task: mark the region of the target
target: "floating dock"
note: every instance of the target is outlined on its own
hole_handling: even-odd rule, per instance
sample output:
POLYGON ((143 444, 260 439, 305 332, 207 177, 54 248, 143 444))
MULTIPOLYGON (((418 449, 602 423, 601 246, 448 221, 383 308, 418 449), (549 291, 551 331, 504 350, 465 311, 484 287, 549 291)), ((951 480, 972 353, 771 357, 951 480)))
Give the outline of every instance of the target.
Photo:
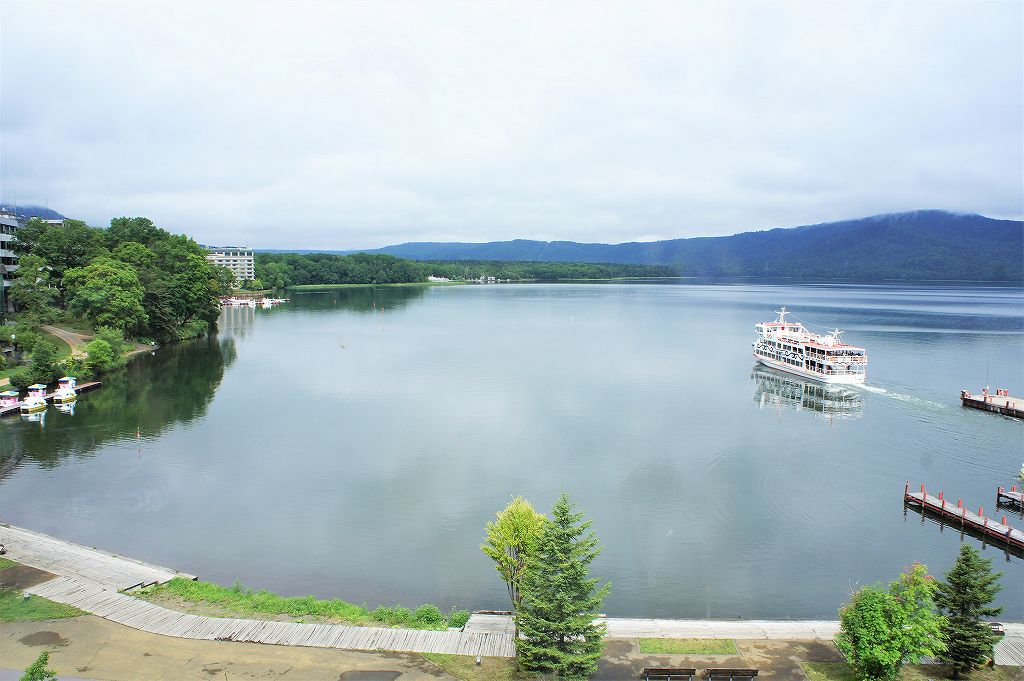
MULTIPOLYGON (((76 393, 79 394, 93 390, 102 386, 102 382, 98 381, 94 381, 76 385, 76 393)), ((0 408, 0 417, 10 416, 20 413, 21 401, 11 406, 0 408)), ((56 391, 45 394, 45 400, 51 400, 54 396, 56 391)))
POLYGON ((961 390, 960 397, 962 406, 1000 414, 1017 418, 1024 419, 1024 399, 1010 396, 1007 390, 997 389, 995 395, 990 394, 987 388, 979 395, 975 395, 966 390, 961 390))
POLYGON ((1024 508, 1024 492, 1013 485, 1009 491, 1002 487, 997 487, 997 505, 1009 503, 1017 505, 1019 507, 1024 508))
POLYGON ((984 509, 980 507, 977 514, 965 508, 961 499, 954 505, 946 500, 942 491, 938 497, 927 494, 922 483, 919 492, 911 492, 907 481, 904 494, 904 504, 918 506, 923 510, 933 513, 966 529, 973 530, 985 536, 998 539, 1015 549, 1024 550, 1024 532, 1008 525, 1004 515, 1000 523, 984 516, 984 509))

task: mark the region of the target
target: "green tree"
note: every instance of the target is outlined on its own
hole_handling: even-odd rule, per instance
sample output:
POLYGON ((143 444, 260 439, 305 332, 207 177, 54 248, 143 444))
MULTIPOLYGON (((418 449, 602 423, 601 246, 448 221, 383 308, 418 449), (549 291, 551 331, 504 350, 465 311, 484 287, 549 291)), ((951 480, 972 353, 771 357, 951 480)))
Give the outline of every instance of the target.
POLYGON ((211 264, 212 278, 214 287, 217 295, 222 296, 230 295, 235 285, 236 280, 234 274, 229 268, 219 265, 211 264))
POLYGON ((863 679, 886 680, 896 678, 904 661, 918 662, 924 656, 938 654, 944 650, 942 631, 944 618, 936 614, 934 597, 937 586, 923 565, 917 563, 890 585, 888 591, 874 585, 862 587, 840 611, 840 630, 835 639, 836 646, 859 677, 863 679))
POLYGON ((32 381, 42 383, 48 383, 54 378, 55 370, 55 364, 57 357, 57 348, 53 343, 40 337, 36 341, 32 349, 31 358, 31 363, 29 367, 29 374, 32 381))
POLYGON ((156 258, 156 255, 148 248, 140 243, 132 241, 129 241, 118 244, 112 253, 112 257, 125 263, 132 265, 138 273, 154 266, 156 258))
POLYGON ((938 585, 936 600, 939 606, 947 615, 944 629, 947 640, 947 650, 939 658, 951 666, 954 679, 984 664, 986 657, 991 657, 998 638, 983 618, 994 617, 1002 612, 1002 608, 990 606, 1001 587, 999 580, 1003 573, 992 573, 992 559, 983 559, 977 551, 963 542, 955 565, 945 574, 946 581, 938 585))
POLYGON ((40 257, 31 253, 20 257, 18 269, 11 284, 9 294, 12 301, 19 309, 29 316, 41 322, 52 321, 56 315, 55 302, 60 292, 52 285, 49 265, 40 257))
POLYGON ((15 248, 23 253, 31 253, 44 259, 51 268, 58 284, 65 272, 70 269, 82 267, 105 252, 103 241, 103 231, 89 226, 81 221, 68 219, 58 224, 49 224, 37 219, 33 219, 16 234, 15 248))
POLYGON ((903 659, 917 665, 923 656, 935 656, 945 651, 945 636, 943 632, 946 619, 938 614, 935 599, 939 583, 929 574, 926 565, 916 562, 910 568, 901 574, 899 578, 890 584, 890 593, 902 610, 904 622, 902 635, 903 659))
POLYGON ((527 561, 543 529, 545 518, 533 508, 529 501, 521 497, 515 497, 504 510, 497 512, 495 521, 486 523, 485 543, 480 546, 481 550, 493 560, 497 571, 505 582, 514 609, 518 609, 521 602, 522 583, 525 575, 527 561))
POLYGON ((530 672, 554 674, 563 679, 585 679, 596 670, 596 663, 602 653, 602 641, 606 628, 603 623, 595 624, 594 619, 610 589, 610 583, 598 588, 598 579, 589 577, 589 565, 601 551, 596 536, 589 529, 591 522, 582 520, 582 513, 575 512, 566 495, 562 494, 552 509, 552 519, 544 521, 542 532, 528 558, 526 571, 522 586, 522 602, 515 614, 515 622, 521 636, 516 641, 517 660, 522 668, 530 672))
POLYGON ((141 302, 145 292, 133 267, 120 261, 107 257, 99 257, 85 267, 68 270, 65 274, 64 281, 68 296, 68 308, 72 313, 84 316, 95 324, 119 329, 127 333, 138 329, 146 323, 148 318, 141 302))
POLYGON ((116 357, 109 343, 105 340, 97 338, 89 342, 86 346, 86 358, 85 365, 86 369, 95 374, 101 373, 108 370, 114 366, 116 357))
POLYGON ((898 632, 902 624, 892 596, 878 586, 865 586, 854 593, 849 604, 840 609, 840 629, 834 640, 836 645, 858 677, 864 679, 894 679, 899 672, 902 664, 903 651, 898 632))
POLYGON ((49 652, 44 650, 39 656, 25 671, 20 681, 52 681, 57 679, 56 672, 47 668, 49 652))

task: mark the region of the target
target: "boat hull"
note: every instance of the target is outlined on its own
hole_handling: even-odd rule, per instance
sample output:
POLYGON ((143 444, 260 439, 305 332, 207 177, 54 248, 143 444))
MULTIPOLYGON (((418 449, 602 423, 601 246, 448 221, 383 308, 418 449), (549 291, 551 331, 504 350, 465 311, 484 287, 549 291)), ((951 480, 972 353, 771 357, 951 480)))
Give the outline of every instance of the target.
POLYGON ((827 376, 803 370, 783 362, 779 362, 754 354, 753 356, 756 361, 764 365, 773 369, 791 374, 825 384, 834 385, 862 385, 865 381, 865 375, 841 375, 827 376))
POLYGON ((46 410, 47 406, 44 402, 43 404, 23 405, 21 406, 20 410, 22 414, 28 414, 41 412, 46 410))
POLYGON ((54 396, 53 401, 56 404, 69 404, 77 400, 77 394, 72 394, 70 395, 60 395, 54 396))

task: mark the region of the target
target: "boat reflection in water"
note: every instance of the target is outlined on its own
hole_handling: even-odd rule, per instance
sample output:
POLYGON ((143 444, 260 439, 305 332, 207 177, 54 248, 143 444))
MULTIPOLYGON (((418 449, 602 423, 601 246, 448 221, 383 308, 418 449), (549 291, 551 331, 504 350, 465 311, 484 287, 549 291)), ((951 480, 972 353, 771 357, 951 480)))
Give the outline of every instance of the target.
POLYGON ((753 368, 751 376, 756 385, 754 400, 761 408, 776 407, 787 407, 802 411, 809 411, 831 420, 835 418, 845 419, 858 418, 862 415, 863 405, 861 395, 854 389, 842 386, 824 384, 797 376, 781 372, 759 365, 753 368))
POLYGON ((55 404, 58 411, 65 414, 73 415, 76 407, 77 401, 66 402, 68 403, 55 404))

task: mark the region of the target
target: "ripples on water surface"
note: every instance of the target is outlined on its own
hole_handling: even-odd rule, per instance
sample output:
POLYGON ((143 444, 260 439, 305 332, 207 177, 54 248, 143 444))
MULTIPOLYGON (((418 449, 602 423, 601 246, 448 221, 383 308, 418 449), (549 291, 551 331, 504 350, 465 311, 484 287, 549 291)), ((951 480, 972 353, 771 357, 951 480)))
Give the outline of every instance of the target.
MULTIPOLYGON (((546 509, 563 489, 581 505, 606 547, 593 570, 614 582, 607 612, 633 616, 831 617, 855 584, 889 579, 917 559, 938 573, 951 566, 960 540, 958 532, 902 510, 902 489, 906 479, 991 511, 996 485, 1009 484, 1024 459, 1024 424, 958 407, 959 389, 1004 386, 1019 396, 1024 390, 1024 295, 1020 289, 892 286, 616 284, 357 289, 293 294, 291 304, 270 310, 227 309, 217 338, 163 350, 106 379, 104 389, 81 397, 73 416, 49 410, 43 424, 9 420, 0 425, 0 516, 2 520, 188 571, 224 583, 242 581, 290 594, 310 592, 368 603, 429 601, 472 608, 505 608, 505 590, 479 547, 483 524, 516 493, 546 509), (815 385, 752 367, 750 351, 754 323, 770 319, 781 304, 807 323, 846 329, 845 340, 869 348, 869 386, 824 394, 815 385)), ((1022 560, 990 545, 985 551, 1005 573, 1002 600, 1008 619, 1024 619, 1022 560)), ((1021 527, 1021 513, 1002 511, 1021 527)))

